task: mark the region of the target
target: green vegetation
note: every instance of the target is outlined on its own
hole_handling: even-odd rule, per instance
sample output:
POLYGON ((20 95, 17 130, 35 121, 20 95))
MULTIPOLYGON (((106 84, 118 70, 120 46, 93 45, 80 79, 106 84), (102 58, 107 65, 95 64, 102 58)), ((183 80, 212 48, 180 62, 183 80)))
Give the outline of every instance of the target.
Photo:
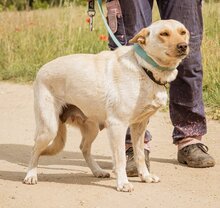
POLYGON ((0 11, 5 10, 10 11, 17 10, 21 11, 22 10, 36 9, 45 8, 43 9, 52 7, 57 6, 61 7, 62 6, 67 6, 73 3, 79 5, 85 5, 87 2, 87 0, 0 0, 0 11))
POLYGON ((34 79, 36 72, 43 64, 59 56, 74 53, 96 53, 104 49, 107 49, 107 42, 100 39, 105 32, 105 30, 102 24, 101 19, 97 16, 95 20, 95 28, 94 32, 89 32, 89 24, 86 20, 87 18, 86 9, 82 7, 70 7, 66 8, 56 8, 45 10, 26 11, 20 12, 6 12, 0 13, 0 18, 5 20, 0 22, 0 80, 31 81, 34 79))
POLYGON ((203 14, 204 18, 204 35, 202 48, 203 60, 204 75, 203 88, 203 93, 206 106, 212 107, 211 112, 214 119, 220 119, 220 49, 219 51, 220 43, 220 12, 219 8, 220 4, 216 2, 216 4, 204 4, 204 10, 203 14))
MULTIPOLYGON (((19 82, 32 82, 39 68, 47 62, 59 56, 74 53, 96 53, 102 50, 108 49, 106 38, 106 32, 98 11, 95 20, 95 30, 92 32, 89 31, 89 26, 85 7, 73 4, 71 4, 65 7, 41 10, 25 11, 20 12, 16 11, 6 12, 0 12, 0 80, 11 80, 19 82)), ((220 119, 220 52, 219 48, 220 44, 220 12, 218 3, 204 3, 203 11, 204 17, 204 36, 202 50, 203 54, 204 76, 204 98, 206 106, 211 108, 212 114, 216 119, 220 119)), ((155 15, 154 19, 158 19, 158 14, 155 15)))

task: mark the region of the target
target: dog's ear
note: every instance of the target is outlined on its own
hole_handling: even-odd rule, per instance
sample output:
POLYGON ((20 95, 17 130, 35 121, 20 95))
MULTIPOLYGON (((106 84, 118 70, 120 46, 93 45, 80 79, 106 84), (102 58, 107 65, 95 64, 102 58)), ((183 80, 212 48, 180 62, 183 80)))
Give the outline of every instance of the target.
POLYGON ((148 36, 149 36, 150 32, 148 28, 143 28, 142 30, 131 39, 130 38, 129 43, 134 43, 145 44, 148 36))

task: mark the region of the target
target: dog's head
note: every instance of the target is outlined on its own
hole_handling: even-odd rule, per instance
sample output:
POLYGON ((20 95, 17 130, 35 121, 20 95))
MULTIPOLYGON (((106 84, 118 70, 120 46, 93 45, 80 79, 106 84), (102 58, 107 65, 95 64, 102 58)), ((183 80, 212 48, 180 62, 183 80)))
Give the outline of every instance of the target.
POLYGON ((133 43, 138 43, 146 51, 148 55, 156 61, 159 65, 169 67, 177 66, 181 61, 181 60, 185 58, 189 52, 189 32, 182 23, 175 20, 160 20, 155 22, 148 27, 143 29, 128 42, 133 43))

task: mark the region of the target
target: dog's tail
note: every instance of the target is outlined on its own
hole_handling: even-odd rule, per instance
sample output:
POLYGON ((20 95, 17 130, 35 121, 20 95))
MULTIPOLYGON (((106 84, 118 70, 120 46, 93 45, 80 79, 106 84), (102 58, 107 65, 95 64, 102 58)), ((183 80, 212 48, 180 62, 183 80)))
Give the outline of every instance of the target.
POLYGON ((66 125, 60 121, 59 124, 57 135, 54 140, 53 140, 51 144, 49 144, 47 148, 40 154, 43 155, 54 155, 58 153, 64 148, 66 141, 66 125))

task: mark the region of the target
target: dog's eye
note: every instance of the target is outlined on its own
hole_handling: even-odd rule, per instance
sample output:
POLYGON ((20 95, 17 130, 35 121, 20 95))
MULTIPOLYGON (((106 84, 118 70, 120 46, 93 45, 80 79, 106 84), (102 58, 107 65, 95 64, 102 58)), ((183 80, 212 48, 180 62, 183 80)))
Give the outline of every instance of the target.
POLYGON ((160 36, 169 36, 169 33, 167 32, 162 32, 161 31, 160 36))
POLYGON ((185 35, 186 34, 186 30, 185 32, 184 30, 180 32, 181 35, 185 35))

